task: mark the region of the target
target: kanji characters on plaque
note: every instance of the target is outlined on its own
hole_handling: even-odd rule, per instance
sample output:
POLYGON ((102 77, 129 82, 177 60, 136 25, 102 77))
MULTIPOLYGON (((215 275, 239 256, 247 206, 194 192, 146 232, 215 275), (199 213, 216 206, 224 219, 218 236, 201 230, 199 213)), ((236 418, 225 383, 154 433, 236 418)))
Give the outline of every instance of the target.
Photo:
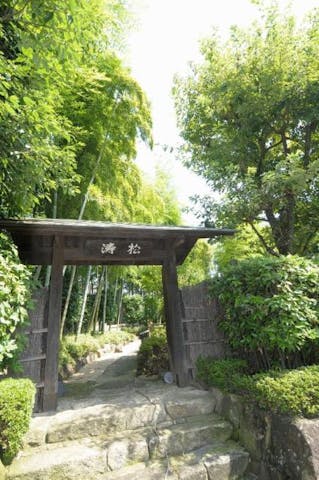
MULTIPOLYGON (((109 242, 105 243, 102 243, 101 248, 101 253, 104 255, 114 255, 115 252, 117 248, 117 245, 113 242, 109 242)), ((137 243, 132 242, 128 244, 126 252, 130 255, 140 255, 141 253, 141 246, 137 243)))

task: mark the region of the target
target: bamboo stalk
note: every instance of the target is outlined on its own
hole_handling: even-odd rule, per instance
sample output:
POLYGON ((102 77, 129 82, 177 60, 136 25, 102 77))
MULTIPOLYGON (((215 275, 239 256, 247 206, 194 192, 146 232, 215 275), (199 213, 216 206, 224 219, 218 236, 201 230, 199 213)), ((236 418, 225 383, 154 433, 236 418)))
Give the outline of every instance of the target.
POLYGON ((80 316, 77 329, 76 340, 79 336, 81 332, 83 323, 84 316, 87 300, 89 290, 90 280, 92 267, 91 264, 88 268, 86 279, 85 287, 84 291, 83 302, 82 304, 80 316))

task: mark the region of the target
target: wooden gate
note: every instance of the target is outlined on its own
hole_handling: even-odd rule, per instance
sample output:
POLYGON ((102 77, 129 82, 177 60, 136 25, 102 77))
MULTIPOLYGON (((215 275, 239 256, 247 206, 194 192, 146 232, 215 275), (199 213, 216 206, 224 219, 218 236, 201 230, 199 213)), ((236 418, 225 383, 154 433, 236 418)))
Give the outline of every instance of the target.
POLYGON ((49 293, 47 288, 41 288, 33 293, 34 308, 29 313, 29 324, 23 332, 26 336, 26 344, 20 360, 23 372, 19 373, 19 377, 28 377, 36 383, 37 391, 35 405, 35 411, 42 411, 43 407, 43 397, 45 374, 45 370, 47 343, 47 335, 48 329, 47 325, 48 311, 48 303, 49 293))
POLYGON ((208 356, 218 359, 225 358, 227 348, 223 333, 219 330, 218 326, 222 313, 218 301, 209 297, 208 286, 206 282, 193 286, 181 289, 182 316, 183 332, 186 361, 186 367, 190 378, 195 378, 196 361, 199 356, 208 356))

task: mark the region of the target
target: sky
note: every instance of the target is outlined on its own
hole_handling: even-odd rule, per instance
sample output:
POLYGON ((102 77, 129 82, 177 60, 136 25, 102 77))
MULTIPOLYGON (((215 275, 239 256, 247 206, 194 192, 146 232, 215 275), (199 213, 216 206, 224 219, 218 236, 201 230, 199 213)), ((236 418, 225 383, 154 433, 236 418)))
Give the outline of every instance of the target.
MULTIPOLYGON (((207 36, 217 27, 221 35, 226 39, 231 25, 247 26, 258 17, 258 8, 248 0, 131 0, 137 19, 136 29, 130 36, 128 42, 129 52, 128 61, 132 73, 146 93, 151 103, 153 122, 154 147, 152 152, 141 144, 138 152, 137 163, 147 176, 153 178, 156 163, 160 164, 168 171, 182 207, 191 206, 189 197, 198 193, 211 193, 203 180, 185 168, 176 157, 176 148, 181 142, 178 133, 171 91, 175 74, 185 75, 190 61, 200 62, 199 40, 207 36), (163 144, 174 148, 172 154, 169 148, 166 152, 162 149, 163 144)), ((296 16, 301 18, 306 12, 319 5, 319 0, 291 0, 292 9, 296 16)), ((183 215, 184 224, 196 225, 199 221, 191 213, 183 215)), ((287 4, 286 0, 281 0, 282 8, 287 4)))

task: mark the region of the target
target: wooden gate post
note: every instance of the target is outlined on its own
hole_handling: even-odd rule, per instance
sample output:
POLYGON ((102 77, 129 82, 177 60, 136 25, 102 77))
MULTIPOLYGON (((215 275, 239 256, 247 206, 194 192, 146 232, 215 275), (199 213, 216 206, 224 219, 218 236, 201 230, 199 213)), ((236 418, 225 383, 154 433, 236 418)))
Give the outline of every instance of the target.
POLYGON ((53 242, 52 264, 50 288, 49 295, 48 318, 48 326, 45 371, 43 399, 43 411, 56 410, 57 406, 58 382, 58 364, 59 342, 62 298, 63 272, 64 261, 62 240, 60 236, 55 235, 53 242))
POLYGON ((170 366, 175 376, 177 385, 181 387, 186 386, 189 382, 187 370, 183 336, 182 315, 179 289, 178 288, 178 283, 175 252, 173 248, 170 248, 167 253, 167 256, 163 262, 162 272, 164 301, 166 318, 166 328, 170 359, 170 366))

